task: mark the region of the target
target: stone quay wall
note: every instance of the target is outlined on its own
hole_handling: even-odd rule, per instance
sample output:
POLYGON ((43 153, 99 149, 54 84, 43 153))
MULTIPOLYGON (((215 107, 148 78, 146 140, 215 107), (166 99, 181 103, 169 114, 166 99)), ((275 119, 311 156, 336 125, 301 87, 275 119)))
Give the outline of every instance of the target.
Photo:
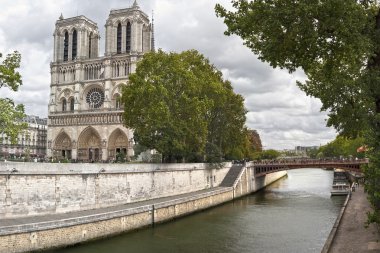
POLYGON ((255 177, 254 172, 254 167, 248 163, 243 169, 240 176, 234 185, 233 190, 233 198, 238 198, 252 193, 264 188, 274 182, 287 175, 287 171, 282 171, 268 174, 264 176, 255 177))
POLYGON ((197 191, 218 186, 225 176, 232 164, 227 163, 221 168, 214 168, 206 164, 79 164, 23 163, 0 162, 0 219, 72 212, 112 206, 142 201, 197 191))
MULTIPOLYGON (((202 193, 196 192, 190 196, 182 197, 174 197, 170 200, 161 202, 158 200, 154 204, 137 206, 128 209, 88 216, 76 217, 65 220, 60 220, 42 223, 37 223, 7 227, 3 227, 0 232, 0 253, 13 253, 26 252, 71 245, 114 235, 140 228, 163 222, 224 203, 256 191, 281 178, 286 175, 286 171, 278 172, 255 178, 253 172, 253 168, 247 167, 243 168, 233 187, 217 187, 223 179, 222 173, 226 174, 228 171, 228 166, 219 170, 213 169, 208 169, 203 165, 197 165, 202 166, 204 170, 210 172, 203 175, 205 176, 204 182, 207 187, 216 187, 202 193)), ((183 166, 182 170, 190 165, 169 165, 172 166, 183 166)), ((146 172, 150 170, 145 166, 146 172)), ((199 166, 196 170, 202 170, 199 166)), ((87 173, 89 168, 85 168, 87 173)), ((176 170, 181 171, 178 167, 176 170)))

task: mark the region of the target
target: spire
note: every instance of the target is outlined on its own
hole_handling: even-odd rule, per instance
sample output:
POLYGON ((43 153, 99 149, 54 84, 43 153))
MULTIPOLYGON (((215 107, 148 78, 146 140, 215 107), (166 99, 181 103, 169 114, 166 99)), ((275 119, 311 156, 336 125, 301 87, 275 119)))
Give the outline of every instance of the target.
POLYGON ((132 6, 132 8, 139 8, 139 6, 137 2, 137 0, 134 0, 134 2, 132 6))
POLYGON ((62 12, 59 18, 59 20, 63 20, 64 18, 62 12))
POLYGON ((154 13, 152 9, 152 28, 151 43, 151 51, 155 52, 155 45, 154 30, 154 13))

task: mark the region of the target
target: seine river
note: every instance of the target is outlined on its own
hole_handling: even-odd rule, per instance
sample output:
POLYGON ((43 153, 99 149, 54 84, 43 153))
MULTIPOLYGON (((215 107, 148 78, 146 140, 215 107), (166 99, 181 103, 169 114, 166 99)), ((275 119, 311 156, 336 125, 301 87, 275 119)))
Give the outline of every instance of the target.
POLYGON ((184 252, 252 253, 256 252, 275 253, 301 253, 320 252, 344 201, 344 197, 330 197, 330 190, 333 178, 333 172, 319 169, 302 169, 289 171, 287 176, 261 191, 257 193, 212 209, 164 224, 115 237, 73 247, 51 251, 57 253, 151 253, 184 252))

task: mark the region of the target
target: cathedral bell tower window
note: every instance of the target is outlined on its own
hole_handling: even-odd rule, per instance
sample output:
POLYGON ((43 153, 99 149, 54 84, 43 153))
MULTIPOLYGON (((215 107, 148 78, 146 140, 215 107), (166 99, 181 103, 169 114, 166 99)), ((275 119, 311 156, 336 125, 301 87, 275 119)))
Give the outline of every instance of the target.
POLYGON ((121 53, 122 43, 122 27, 120 23, 119 23, 117 27, 117 54, 120 54, 121 53))
POLYGON ((73 60, 76 59, 77 55, 77 32, 75 29, 73 32, 72 47, 72 58, 73 60))
POLYGON ((69 35, 67 31, 66 30, 64 37, 64 52, 63 59, 64 61, 68 61, 68 53, 69 39, 69 35))
POLYGON ((131 50, 131 23, 129 22, 127 23, 126 32, 126 52, 130 52, 131 50))
POLYGON ((89 45, 88 58, 91 58, 91 54, 92 40, 92 34, 91 32, 88 38, 89 42, 89 45))

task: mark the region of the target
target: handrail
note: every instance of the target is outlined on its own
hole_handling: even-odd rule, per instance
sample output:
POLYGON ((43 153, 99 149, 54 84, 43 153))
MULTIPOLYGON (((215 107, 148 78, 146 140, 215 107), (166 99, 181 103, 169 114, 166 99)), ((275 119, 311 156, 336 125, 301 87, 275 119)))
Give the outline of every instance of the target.
POLYGON ((311 165, 309 164, 316 165, 324 165, 345 164, 368 164, 370 160, 366 159, 351 160, 333 159, 305 159, 301 160, 297 159, 283 159, 281 160, 260 161, 251 161, 250 163, 255 166, 276 165, 304 165, 306 164, 311 165))
POLYGON ((243 174, 246 167, 245 165, 242 165, 238 176, 235 180, 233 185, 233 189, 235 189, 238 183, 242 176, 242 174, 243 174))

